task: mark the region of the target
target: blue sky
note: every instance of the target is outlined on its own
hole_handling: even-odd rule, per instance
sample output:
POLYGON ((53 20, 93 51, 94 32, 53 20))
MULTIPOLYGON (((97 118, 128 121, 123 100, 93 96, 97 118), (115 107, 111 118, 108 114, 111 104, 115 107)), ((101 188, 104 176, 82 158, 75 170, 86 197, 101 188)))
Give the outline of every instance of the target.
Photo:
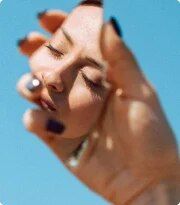
MULTIPOLYGON (((36 30, 41 31, 36 20, 36 15, 39 11, 50 8, 58 8, 69 12, 76 5, 78 1, 72 0, 40 0, 36 1, 30 0, 3 0, 0 6, 0 71, 1 75, 0 86, 0 141, 0 201, 5 205, 37 205, 41 204, 48 205, 67 205, 71 204, 78 205, 106 205, 107 203, 99 197, 90 191, 65 169, 51 151, 34 136, 26 131, 21 122, 21 117, 25 110, 32 106, 27 102, 19 97, 15 88, 16 83, 21 75, 29 70, 27 59, 19 55, 16 48, 16 41, 32 30, 36 30)), ((128 0, 124 1, 116 0, 106 1, 106 18, 112 15, 116 16, 119 21, 123 31, 125 40, 134 52, 143 70, 151 82, 153 83, 157 90, 166 114, 177 137, 180 137, 180 131, 179 127, 180 119, 180 91, 180 82, 179 78, 180 74, 180 3, 176 0, 158 0, 154 1, 134 0, 128 0)))

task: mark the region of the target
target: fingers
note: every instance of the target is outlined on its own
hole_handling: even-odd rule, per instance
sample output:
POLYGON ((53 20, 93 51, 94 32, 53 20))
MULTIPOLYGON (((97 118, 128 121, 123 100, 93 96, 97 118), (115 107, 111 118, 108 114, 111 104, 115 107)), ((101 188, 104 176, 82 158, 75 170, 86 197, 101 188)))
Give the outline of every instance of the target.
POLYGON ((24 114, 23 121, 25 126, 29 131, 34 133, 38 135, 38 136, 59 135, 63 133, 65 129, 65 127, 62 122, 59 121, 53 118, 56 118, 50 113, 46 111, 36 109, 38 110, 29 110, 24 114))
MULTIPOLYGON (((46 30, 51 33, 54 33, 62 24, 68 15, 63 12, 55 10, 51 10, 46 12, 41 12, 38 14, 38 18, 41 26, 46 30)), ((47 38, 41 34, 37 32, 31 32, 29 35, 24 38, 19 40, 18 42, 18 46, 21 53, 29 57, 41 46, 47 41, 47 38)))
POLYGON ((34 102, 36 102, 39 98, 42 86, 41 83, 36 77, 32 76, 32 74, 28 73, 24 75, 23 75, 17 84, 17 89, 20 94, 21 95, 29 101, 34 102))
POLYGON ((62 138, 61 135, 63 133, 67 130, 66 129, 63 123, 54 116, 53 115, 53 114, 43 110, 27 110, 23 117, 23 122, 27 130, 28 130, 36 135, 58 156, 58 158, 65 162, 66 162, 73 152, 79 145, 82 141, 83 139, 82 137, 74 139, 70 139, 62 138))
POLYGON ((57 10, 48 10, 50 11, 40 12, 38 15, 39 22, 42 28, 43 28, 47 31, 51 33, 54 33, 62 24, 63 23, 67 16, 67 14, 61 11, 57 10))
POLYGON ((136 97, 139 98, 143 98, 151 94, 151 87, 150 85, 145 78, 138 65, 133 55, 122 40, 122 33, 120 28, 117 22, 114 18, 111 18, 111 21, 103 26, 101 38, 101 43, 100 43, 102 54, 104 58, 107 62, 109 66, 107 73, 108 82, 109 80, 115 87, 119 87, 125 90, 125 94, 126 93, 130 96, 136 97))
POLYGON ((41 34, 37 32, 31 32, 31 33, 27 35, 24 39, 19 40, 18 43, 19 50, 22 54, 27 56, 29 57, 41 46, 46 42, 47 38, 41 34))
MULTIPOLYGON (((53 150, 57 152, 56 153, 58 152, 58 156, 60 151, 61 150, 58 150, 57 136, 58 132, 62 132, 64 129, 63 125, 58 122, 55 120, 53 118, 49 113, 43 110, 27 110, 24 115, 23 118, 23 123, 27 130, 35 134, 53 150)), ((63 153, 58 157, 63 157, 63 153)))

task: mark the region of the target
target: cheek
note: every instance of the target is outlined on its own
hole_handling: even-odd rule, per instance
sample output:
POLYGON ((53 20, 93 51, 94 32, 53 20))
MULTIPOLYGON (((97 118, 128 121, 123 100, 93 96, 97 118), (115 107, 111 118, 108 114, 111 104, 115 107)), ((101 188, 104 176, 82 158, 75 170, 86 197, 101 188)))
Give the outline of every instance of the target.
POLYGON ((96 121, 101 112, 104 102, 104 101, 103 97, 99 97, 87 88, 84 86, 77 86, 76 88, 72 89, 72 90, 69 96, 69 104, 71 116, 70 115, 71 123, 74 127, 74 129, 81 129, 82 132, 87 132, 92 126, 96 121))

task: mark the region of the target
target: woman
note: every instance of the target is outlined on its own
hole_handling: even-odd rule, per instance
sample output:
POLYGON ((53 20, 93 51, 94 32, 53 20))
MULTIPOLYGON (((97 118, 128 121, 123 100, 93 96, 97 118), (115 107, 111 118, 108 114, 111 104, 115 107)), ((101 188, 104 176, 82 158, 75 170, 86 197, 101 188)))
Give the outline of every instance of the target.
POLYGON ((67 168, 90 188, 114 204, 152 204, 178 204, 180 191, 179 184, 179 159, 174 135, 163 113, 154 89, 141 72, 135 59, 122 40, 121 30, 114 18, 103 26, 103 16, 102 1, 88 0, 82 2, 68 15, 60 11, 48 11, 39 13, 38 17, 41 26, 52 34, 50 40, 38 33, 32 33, 18 43, 20 52, 29 57, 31 73, 23 76, 18 84, 18 91, 28 100, 39 105, 40 108, 27 111, 24 116, 24 123, 27 129, 35 134, 48 145, 61 160, 67 168))

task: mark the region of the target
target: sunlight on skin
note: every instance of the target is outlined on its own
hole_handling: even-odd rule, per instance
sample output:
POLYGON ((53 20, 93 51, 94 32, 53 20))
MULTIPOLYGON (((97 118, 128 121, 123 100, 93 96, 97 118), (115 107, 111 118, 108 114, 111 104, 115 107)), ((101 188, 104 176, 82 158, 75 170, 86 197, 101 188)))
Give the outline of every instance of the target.
MULTIPOLYGON (((26 39, 24 43, 20 45, 20 51, 30 57, 30 64, 33 74, 37 79, 31 83, 35 86, 38 84, 37 80, 42 83, 41 89, 37 92, 26 92, 27 88, 24 80, 21 80, 18 89, 23 96, 32 102, 35 102, 34 95, 46 104, 49 108, 53 107, 55 111, 43 110, 39 109, 30 111, 26 113, 24 122, 27 129, 40 137, 48 145, 73 173, 91 189, 110 201, 116 204, 124 204, 139 196, 144 190, 150 197, 149 190, 153 182, 159 183, 162 179, 162 175, 166 176, 166 171, 171 169, 176 163, 177 158, 176 147, 173 135, 167 123, 162 111, 155 92, 150 84, 142 74, 133 56, 117 34, 112 24, 107 24, 103 29, 103 33, 101 33, 102 21, 102 8, 91 6, 78 6, 67 18, 64 14, 58 15, 59 23, 61 27, 54 32, 54 29, 58 24, 49 28, 47 22, 41 21, 41 25, 53 33, 52 37, 45 42, 44 37, 37 35, 34 47, 30 46, 26 46, 29 39, 26 39), (109 62, 108 66, 109 72, 108 78, 114 87, 112 90, 101 85, 104 74, 100 65, 104 65, 104 60, 109 62), (59 124, 62 123, 65 127, 62 132, 59 132, 59 124), (43 41, 43 46, 39 46, 43 41)), ((48 18, 55 17, 51 14, 47 14, 48 18)), ((28 35, 31 40, 34 36, 28 35)))

